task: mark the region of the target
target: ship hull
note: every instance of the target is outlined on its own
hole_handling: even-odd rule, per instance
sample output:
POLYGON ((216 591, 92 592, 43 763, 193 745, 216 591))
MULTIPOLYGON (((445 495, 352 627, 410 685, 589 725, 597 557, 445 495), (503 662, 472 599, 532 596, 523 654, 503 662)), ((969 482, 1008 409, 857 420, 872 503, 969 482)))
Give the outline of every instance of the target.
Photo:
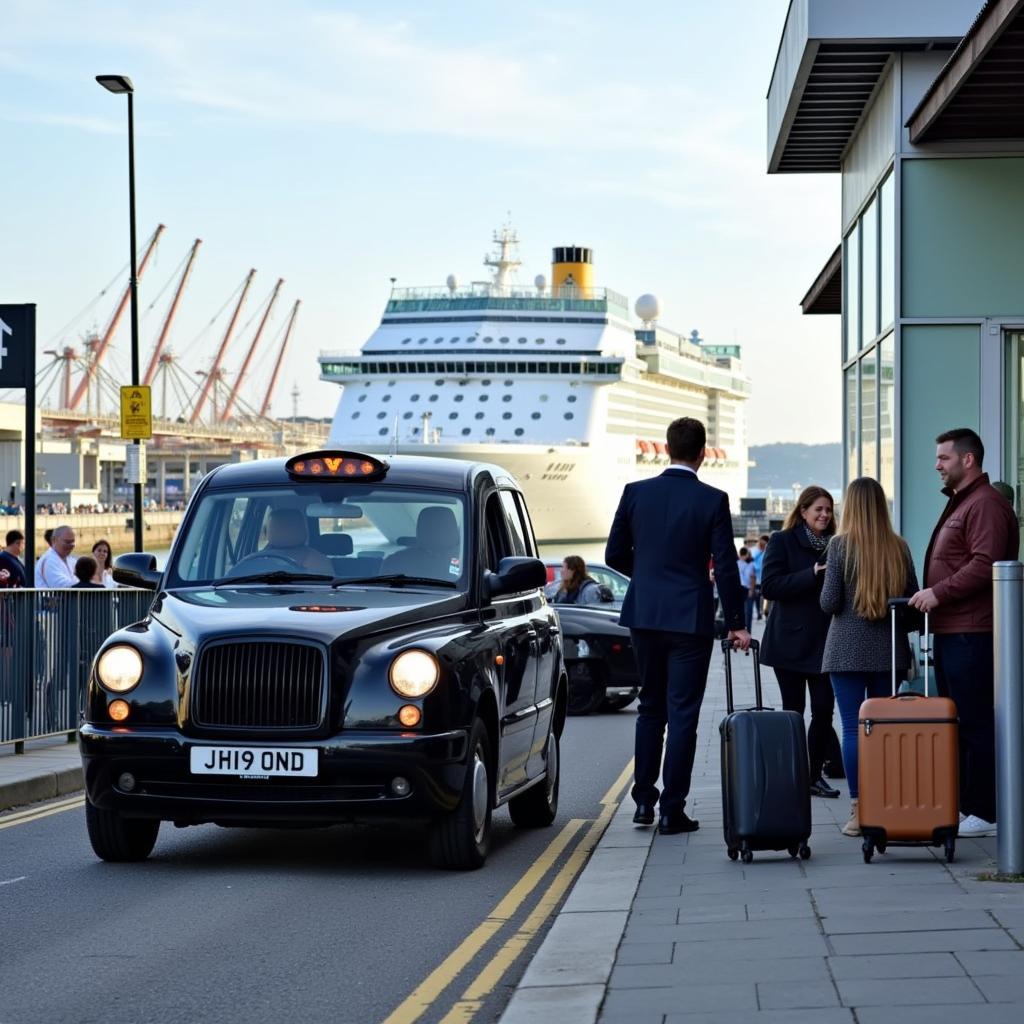
MULTIPOLYGON (((610 439, 600 448, 578 445, 477 444, 418 444, 400 445, 395 449, 366 447, 368 454, 426 455, 497 464, 516 478, 526 497, 535 533, 539 542, 592 543, 605 542, 624 486, 628 483, 653 476, 664 471, 669 462, 664 458, 654 461, 638 460, 632 439, 618 443, 610 439)), ((705 464, 700 471, 700 479, 729 493, 732 508, 736 509, 745 485, 745 467, 705 464)))

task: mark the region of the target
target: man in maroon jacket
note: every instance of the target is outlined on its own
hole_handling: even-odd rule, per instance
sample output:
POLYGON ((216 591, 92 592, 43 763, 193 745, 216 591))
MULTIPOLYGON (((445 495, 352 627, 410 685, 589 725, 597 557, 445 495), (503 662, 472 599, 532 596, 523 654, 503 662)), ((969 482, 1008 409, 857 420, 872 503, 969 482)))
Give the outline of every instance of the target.
POLYGON ((1019 543, 1018 523, 1012 505, 992 486, 982 468, 985 449, 977 433, 967 428, 956 428, 937 436, 936 468, 944 484, 943 493, 950 497, 930 539, 924 566, 924 587, 910 599, 911 606, 930 613, 934 642, 936 676, 940 693, 956 701, 960 723, 960 800, 962 816, 959 835, 967 837, 991 836, 996 834, 992 564, 996 561, 1017 559, 1019 543))

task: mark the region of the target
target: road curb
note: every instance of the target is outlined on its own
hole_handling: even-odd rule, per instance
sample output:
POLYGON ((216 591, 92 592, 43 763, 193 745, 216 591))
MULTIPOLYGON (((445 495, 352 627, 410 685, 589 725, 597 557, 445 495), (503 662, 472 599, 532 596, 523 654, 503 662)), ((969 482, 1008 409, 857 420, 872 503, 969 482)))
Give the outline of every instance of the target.
POLYGON ((53 770, 41 771, 37 774, 28 777, 0 783, 0 811, 34 803, 78 792, 84 788, 83 769, 79 766, 53 770))
POLYGON ((555 1019, 561 1024, 595 1024, 638 885, 650 851, 655 828, 637 829, 632 823, 633 801, 624 798, 606 829, 501 1016, 499 1024, 548 1024, 555 1019))

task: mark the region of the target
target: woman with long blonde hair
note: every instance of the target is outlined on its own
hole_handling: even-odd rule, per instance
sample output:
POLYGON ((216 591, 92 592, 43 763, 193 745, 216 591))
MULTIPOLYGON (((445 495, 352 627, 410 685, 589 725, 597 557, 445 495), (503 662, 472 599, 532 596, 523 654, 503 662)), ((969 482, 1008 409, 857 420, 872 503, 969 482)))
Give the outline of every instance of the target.
MULTIPOLYGON (((829 549, 820 602, 822 610, 831 616, 823 659, 823 669, 829 672, 842 724, 843 759, 852 802, 850 818, 842 830, 845 835, 859 835, 857 738, 859 707, 866 698, 886 696, 891 692, 892 643, 888 607, 889 598, 912 596, 919 586, 909 547, 893 529, 884 490, 873 478, 861 477, 849 483, 844 500, 842 524, 829 549)), ((906 674, 911 657, 905 631, 899 631, 897 640, 896 669, 906 674)))

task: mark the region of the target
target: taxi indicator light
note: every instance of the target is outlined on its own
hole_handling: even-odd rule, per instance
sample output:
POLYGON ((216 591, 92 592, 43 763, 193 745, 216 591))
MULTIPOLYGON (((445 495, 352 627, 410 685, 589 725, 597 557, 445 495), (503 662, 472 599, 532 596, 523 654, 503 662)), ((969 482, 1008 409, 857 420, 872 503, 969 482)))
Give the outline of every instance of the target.
POLYGON ((388 470, 388 463, 359 453, 343 451, 319 451, 294 457, 286 462, 286 470, 292 478, 323 478, 376 480, 382 478, 388 470))
POLYGON ((118 722, 122 722, 128 718, 130 711, 129 704, 125 701, 117 698, 108 705, 108 712, 112 720, 118 722))
POLYGON ((413 705, 406 705, 401 707, 398 713, 398 718, 401 724, 407 728, 411 728, 416 726, 420 723, 422 715, 420 709, 413 705))

